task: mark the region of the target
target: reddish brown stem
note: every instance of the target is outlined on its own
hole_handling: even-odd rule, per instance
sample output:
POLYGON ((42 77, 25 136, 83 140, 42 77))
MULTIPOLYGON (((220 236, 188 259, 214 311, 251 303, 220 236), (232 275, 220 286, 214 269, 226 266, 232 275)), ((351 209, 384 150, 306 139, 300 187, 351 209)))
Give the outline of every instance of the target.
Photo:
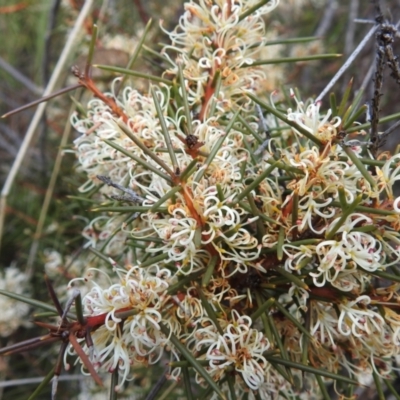
POLYGON ((204 121, 207 108, 209 102, 213 96, 215 91, 215 87, 213 84, 214 79, 210 76, 209 81, 208 79, 207 85, 205 89, 204 97, 201 109, 199 115, 199 117, 200 121, 204 121))
POLYGON ((95 370, 93 365, 75 337, 74 333, 71 332, 69 336, 69 341, 87 369, 91 375, 94 380, 101 386, 103 386, 103 383, 100 377, 95 370))

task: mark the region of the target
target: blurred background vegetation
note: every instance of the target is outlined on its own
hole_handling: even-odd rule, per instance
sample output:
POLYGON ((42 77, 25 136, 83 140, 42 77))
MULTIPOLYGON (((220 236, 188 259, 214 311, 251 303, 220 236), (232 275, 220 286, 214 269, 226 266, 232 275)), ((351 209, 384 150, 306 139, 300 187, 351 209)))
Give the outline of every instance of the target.
MULTIPOLYGON (((341 58, 305 63, 279 64, 269 68, 267 86, 261 89, 267 97, 272 90, 299 89, 303 99, 318 95, 373 25, 354 20, 362 19, 372 22, 376 16, 374 5, 366 0, 281 0, 281 5, 266 25, 269 39, 316 36, 319 40, 284 47, 268 46, 265 58, 278 56, 291 57, 324 53, 343 53, 341 58)), ((84 2, 80 0, 0 0, 0 115, 39 98, 43 92, 84 2)), ((163 19, 163 27, 170 30, 177 24, 183 11, 183 0, 97 0, 84 24, 84 28, 74 48, 73 54, 57 83, 57 90, 77 82, 70 72, 70 66, 77 65, 83 70, 94 23, 99 25, 99 33, 93 63, 125 67, 150 16, 153 22, 145 43, 152 50, 143 49, 134 69, 160 76, 163 67, 156 53, 167 40, 159 25, 159 20, 163 19)), ((73 105, 71 95, 84 105, 91 95, 80 90, 54 99, 49 102, 7 201, 5 227, 0 250, 0 269, 8 268, 13 263, 23 272, 27 265, 45 195, 64 131, 73 105)), ((32 297, 46 302, 50 299, 43 283, 44 264, 46 260, 46 250, 51 249, 72 257, 82 250, 83 240, 80 234, 86 222, 76 216, 87 214, 88 204, 70 197, 78 194, 78 188, 85 180, 74 171, 75 157, 69 150, 75 135, 72 130, 69 137, 43 227, 38 238, 38 247, 32 262, 32 297)), ((47 349, 0 359, 0 399, 26 399, 38 382, 6 386, 7 382, 23 378, 44 377, 52 367, 57 353, 47 349)), ((0 120, 0 181, 3 185, 19 149, 35 109, 32 108, 0 120)), ((372 98, 375 44, 372 38, 346 73, 333 88, 339 101, 350 79, 354 79, 354 92, 364 86, 363 102, 367 102, 372 98)), ((60 382, 57 399, 109 398, 85 391, 89 381, 76 378, 67 383, 60 382)), ((385 79, 381 108, 383 116, 397 112, 400 101, 399 87, 388 75, 385 79)), ((149 370, 138 372, 127 398, 143 398, 157 378, 156 374, 149 370)), ((0 338, 1 346, 42 334, 43 330, 32 326, 19 328, 13 335, 0 338)), ((381 0, 381 6, 386 19, 396 24, 400 19, 400 2, 396 0, 381 0)), ((113 76, 94 68, 93 75, 101 89, 108 90, 113 76)), ((56 286, 67 283, 74 275, 66 264, 60 271, 56 286)), ((146 80, 134 79, 130 83, 145 92, 147 84, 146 80)), ((364 391, 362 398, 375 398, 373 387, 368 394, 364 391)), ((400 54, 399 40, 394 43, 395 54, 400 54)), ((329 108, 328 95, 323 102, 322 110, 329 108)), ((170 398, 179 398, 179 384, 170 398)), ((394 142, 387 144, 388 149, 394 151, 394 142)), ((50 398, 48 392, 38 398, 50 398)))

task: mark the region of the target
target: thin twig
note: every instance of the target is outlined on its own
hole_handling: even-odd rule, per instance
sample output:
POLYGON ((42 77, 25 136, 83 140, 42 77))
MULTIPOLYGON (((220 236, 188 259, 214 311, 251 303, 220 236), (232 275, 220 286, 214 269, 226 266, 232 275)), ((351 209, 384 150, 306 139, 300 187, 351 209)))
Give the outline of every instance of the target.
POLYGON ((354 46, 355 28, 356 25, 355 18, 358 12, 359 4, 359 0, 351 0, 350 2, 348 18, 348 23, 346 31, 345 38, 344 53, 346 57, 350 54, 354 46))
POLYGON ((372 36, 377 30, 379 26, 374 26, 366 35, 344 64, 335 75, 328 84, 325 88, 315 100, 315 103, 319 102, 324 97, 340 78, 352 63, 357 56, 372 36))
POLYGON ((128 194, 130 201, 141 204, 145 199, 132 190, 112 181, 109 177, 104 176, 100 175, 97 175, 97 178, 109 186, 115 187, 116 188, 128 194))

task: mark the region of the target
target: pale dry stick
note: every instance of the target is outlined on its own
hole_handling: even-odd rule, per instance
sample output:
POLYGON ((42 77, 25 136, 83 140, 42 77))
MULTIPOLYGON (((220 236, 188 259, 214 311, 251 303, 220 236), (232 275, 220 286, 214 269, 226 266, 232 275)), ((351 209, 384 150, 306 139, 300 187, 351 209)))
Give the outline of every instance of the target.
MULTIPOLYGON (((47 103, 41 103, 38 106, 31 122, 17 156, 12 166, 2 190, 0 200, 0 245, 3 234, 3 229, 7 202, 7 199, 16 176, 24 159, 35 132, 38 125, 42 117, 47 103)), ((91 8, 94 0, 86 0, 77 19, 74 27, 69 35, 66 43, 47 86, 42 96, 48 95, 53 91, 60 76, 68 60, 68 58, 74 49, 74 43, 91 8)))
MULTIPOLYGON (((29 255, 27 263, 27 268, 26 273, 29 278, 33 270, 33 264, 35 260, 46 217, 47 213, 54 191, 54 189, 61 165, 62 160, 63 156, 63 150, 67 144, 71 130, 71 125, 69 121, 67 121, 64 130, 59 147, 58 152, 53 169, 49 184, 48 185, 45 196, 40 213, 39 220, 37 224, 36 229, 30 249, 29 255)), ((72 114, 76 107, 75 103, 72 103, 71 109, 68 115, 72 114)))
POLYGON ((354 46, 354 42, 356 22, 356 16, 358 12, 359 6, 359 0, 351 0, 350 3, 349 9, 348 22, 345 37, 345 41, 344 52, 345 56, 348 56, 351 52, 354 46))
POLYGON ((328 92, 340 78, 348 68, 372 36, 378 28, 378 26, 374 26, 367 34, 350 56, 328 84, 318 97, 315 99, 315 103, 319 102, 328 92))

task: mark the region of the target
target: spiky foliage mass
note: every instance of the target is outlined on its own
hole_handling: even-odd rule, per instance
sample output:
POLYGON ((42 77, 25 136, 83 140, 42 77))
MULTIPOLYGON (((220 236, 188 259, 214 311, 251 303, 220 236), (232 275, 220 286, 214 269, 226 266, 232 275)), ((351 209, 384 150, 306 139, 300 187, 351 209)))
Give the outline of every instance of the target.
POLYGON ((132 365, 158 364, 170 356, 170 379, 184 379, 190 391, 190 371, 193 367, 196 382, 215 397, 240 398, 247 392, 251 398, 291 398, 304 391, 325 395, 324 379, 355 385, 363 374, 373 374, 376 379, 390 379, 393 358, 399 353, 400 333, 397 275, 391 275, 400 258, 400 199, 393 194, 393 184, 400 179, 399 155, 385 155, 378 160, 363 142, 346 140, 351 131, 365 138, 366 131, 355 122, 358 112, 354 105, 346 109, 346 102, 322 112, 320 102, 304 103, 290 92, 291 105, 276 104, 272 95, 268 101, 256 90, 268 76, 257 61, 265 39, 263 18, 277 6, 277 0, 258 7, 255 0, 187 2, 178 27, 169 34, 172 42, 161 51, 169 66, 159 84, 144 94, 128 86, 117 95, 118 80, 111 92, 88 103, 86 116, 74 114, 71 123, 82 134, 74 142, 80 170, 89 176, 80 191, 90 193, 100 216, 89 222, 83 233, 89 247, 99 256, 98 268, 91 268, 83 278, 71 281, 71 287, 83 280, 90 286, 83 298, 84 316, 91 322, 93 344, 81 343, 97 371, 119 371, 118 391, 132 376, 132 365))

